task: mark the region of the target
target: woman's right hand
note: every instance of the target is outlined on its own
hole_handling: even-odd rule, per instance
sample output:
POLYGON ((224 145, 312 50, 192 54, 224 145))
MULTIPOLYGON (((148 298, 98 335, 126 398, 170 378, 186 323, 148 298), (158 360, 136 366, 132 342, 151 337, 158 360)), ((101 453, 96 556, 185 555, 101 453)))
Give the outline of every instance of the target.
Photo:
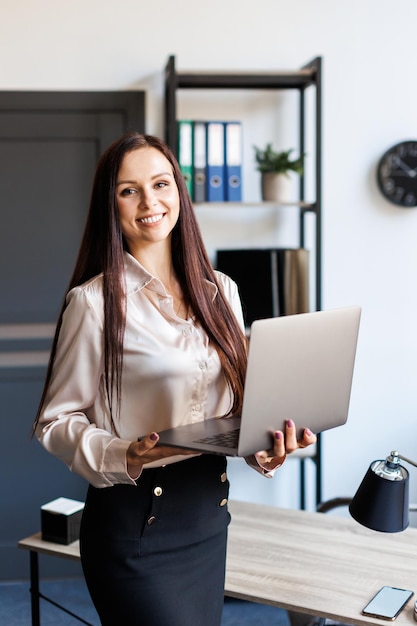
POLYGON ((127 470, 130 476, 135 479, 140 475, 143 465, 169 457, 177 455, 195 455, 197 452, 168 446, 156 446, 159 440, 159 436, 155 431, 139 441, 132 441, 126 453, 127 461, 127 470))

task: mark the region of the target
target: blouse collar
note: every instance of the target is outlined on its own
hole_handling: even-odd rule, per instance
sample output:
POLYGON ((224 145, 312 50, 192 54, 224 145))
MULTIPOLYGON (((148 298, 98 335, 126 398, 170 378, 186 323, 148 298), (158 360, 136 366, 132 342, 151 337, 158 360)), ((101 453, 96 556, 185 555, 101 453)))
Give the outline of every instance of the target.
MULTIPOLYGON (((147 270, 129 253, 125 251, 125 275, 126 279, 127 295, 130 295, 135 292, 147 287, 164 296, 167 295, 165 287, 159 279, 154 276, 147 270)), ((218 288, 213 282, 206 279, 207 287, 213 302, 218 292, 218 288)))

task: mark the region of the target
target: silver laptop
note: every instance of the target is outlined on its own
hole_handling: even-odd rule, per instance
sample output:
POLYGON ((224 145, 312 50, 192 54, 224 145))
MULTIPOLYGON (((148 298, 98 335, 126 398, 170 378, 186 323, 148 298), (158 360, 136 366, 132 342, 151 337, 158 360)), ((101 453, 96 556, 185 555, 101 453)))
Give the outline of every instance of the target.
POLYGON ((213 417, 194 424, 181 426, 160 432, 159 444, 230 456, 246 456, 260 450, 270 449, 273 441, 271 432, 285 429, 285 420, 292 418, 300 432, 307 426, 316 434, 342 425, 347 421, 361 311, 360 307, 352 306, 344 308, 278 317, 254 321, 251 328, 247 370, 241 416, 225 418, 213 417))

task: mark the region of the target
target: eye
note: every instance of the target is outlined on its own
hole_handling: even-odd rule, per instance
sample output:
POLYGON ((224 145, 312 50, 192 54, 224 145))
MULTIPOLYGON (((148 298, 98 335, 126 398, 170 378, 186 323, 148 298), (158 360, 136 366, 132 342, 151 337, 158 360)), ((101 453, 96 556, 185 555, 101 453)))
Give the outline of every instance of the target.
POLYGON ((161 189, 162 189, 168 186, 169 184, 168 182, 164 181, 158 181, 155 186, 156 188, 161 189))
POLYGON ((133 188, 124 188, 120 193, 121 196, 125 197, 130 195, 134 195, 136 192, 137 191, 133 188))

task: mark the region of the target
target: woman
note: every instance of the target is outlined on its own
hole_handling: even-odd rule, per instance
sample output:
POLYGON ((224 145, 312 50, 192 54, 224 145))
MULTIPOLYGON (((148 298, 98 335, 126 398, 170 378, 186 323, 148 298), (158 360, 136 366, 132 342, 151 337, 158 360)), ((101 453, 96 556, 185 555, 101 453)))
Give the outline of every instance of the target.
MULTIPOLYGON (((103 625, 138 624, 142 626, 214 626, 221 623, 227 530, 229 519, 227 508, 228 484, 224 456, 200 455, 158 445, 158 430, 211 417, 241 410, 247 351, 241 308, 236 286, 227 276, 212 270, 179 166, 169 148, 155 137, 129 133, 110 146, 98 162, 88 217, 78 258, 58 324, 44 391, 34 428, 42 445, 90 483, 83 516, 80 539, 82 564, 89 590, 103 625)), ((317 438, 306 428, 302 440, 297 442, 294 422, 288 422, 285 433, 275 432, 272 448, 246 460, 258 471, 269 476, 285 459, 287 453, 315 442, 317 438)))

